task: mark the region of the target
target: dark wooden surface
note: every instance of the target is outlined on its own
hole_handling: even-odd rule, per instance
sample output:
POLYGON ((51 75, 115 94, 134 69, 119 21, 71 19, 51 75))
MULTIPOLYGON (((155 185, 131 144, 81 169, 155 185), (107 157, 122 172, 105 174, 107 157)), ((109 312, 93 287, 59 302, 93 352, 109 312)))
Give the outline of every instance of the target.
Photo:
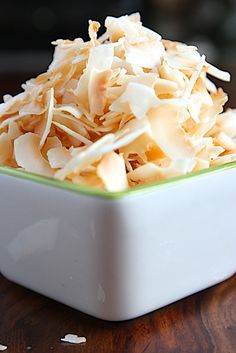
MULTIPOLYGON (((76 352, 91 353, 231 353, 236 353, 236 276, 216 286, 137 319, 125 322, 111 323, 95 319, 23 288, 8 281, 0 276, 0 343, 8 346, 8 353, 22 353, 26 352, 41 353, 72 353, 76 352), (67 333, 74 333, 87 337, 87 343, 79 345, 71 345, 60 342, 60 338, 67 333)), ((15 94, 19 92, 20 83, 33 74, 17 75, 4 74, 0 76, 0 95, 7 93, 15 94)), ((224 88, 231 93, 230 105, 236 105, 236 97, 232 83, 224 88)))
POLYGON ((43 353, 53 352, 58 353, 73 353, 77 352, 90 353, 197 353, 236 353, 236 275, 232 278, 216 286, 137 319, 124 322, 107 322, 90 317, 77 311, 27 290, 0 277, 0 343, 8 345, 8 353, 22 353, 26 352, 43 353), (60 337, 67 333, 75 333, 87 337, 87 343, 79 345, 71 345, 60 342, 60 337))

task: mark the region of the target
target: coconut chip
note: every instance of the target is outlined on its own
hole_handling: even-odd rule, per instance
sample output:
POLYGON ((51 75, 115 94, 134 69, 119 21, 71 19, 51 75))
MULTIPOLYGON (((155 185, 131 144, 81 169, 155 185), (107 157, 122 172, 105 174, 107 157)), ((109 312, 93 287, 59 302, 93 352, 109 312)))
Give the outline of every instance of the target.
POLYGON ((162 39, 159 34, 143 26, 138 13, 117 18, 108 16, 105 21, 106 32, 98 37, 100 23, 89 20, 89 42, 77 37, 74 41, 60 39, 54 42, 55 50, 52 62, 46 72, 22 85, 24 91, 15 97, 4 95, 4 101, 0 106, 0 163, 6 165, 39 174, 111 191, 121 191, 137 185, 163 180, 236 160, 236 110, 223 111, 228 96, 208 79, 209 74, 225 81, 230 81, 230 75, 208 63, 194 46, 162 39))
POLYGON ((104 156, 101 161, 98 165, 97 168, 97 173, 98 175, 102 180, 105 186, 105 188, 109 191, 123 191, 128 188, 128 184, 125 166, 125 163, 122 155, 118 155, 118 154, 112 151, 104 156))
POLYGON ((45 160, 41 154, 40 149, 40 141, 39 137, 35 134, 31 133, 27 133, 15 139, 14 146, 14 153, 16 161, 19 167, 23 168, 27 171, 44 175, 48 176, 52 176, 53 172, 50 167, 48 161, 45 160))
POLYGON ((70 152, 64 147, 58 147, 48 150, 47 155, 49 163, 52 168, 63 168, 67 163, 70 159, 70 152))
POLYGON ((54 89, 52 88, 50 89, 49 98, 49 103, 47 117, 47 121, 44 132, 40 141, 40 147, 42 147, 43 146, 50 131, 51 126, 53 117, 53 113, 54 99, 54 89))
POLYGON ((8 162, 12 156, 13 151, 11 139, 8 134, 4 132, 0 136, 0 164, 4 164, 8 162))
POLYGON ((0 343, 0 351, 4 351, 8 349, 8 347, 4 345, 1 345, 0 343))
POLYGON ((82 336, 80 337, 74 334, 66 334, 65 337, 61 338, 61 341, 64 342, 73 344, 77 344, 86 343, 86 338, 82 336))

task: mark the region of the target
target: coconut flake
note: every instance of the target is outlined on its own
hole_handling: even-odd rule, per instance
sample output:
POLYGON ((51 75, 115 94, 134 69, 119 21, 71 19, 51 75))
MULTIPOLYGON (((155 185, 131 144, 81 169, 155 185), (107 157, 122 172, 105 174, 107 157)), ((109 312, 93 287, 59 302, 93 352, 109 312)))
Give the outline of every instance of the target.
POLYGON ((132 45, 127 42, 125 45, 125 51, 126 61, 129 63, 138 67, 147 68, 151 69, 156 68, 160 66, 161 60, 164 55, 164 49, 163 44, 158 40, 157 42, 156 40, 151 42, 146 42, 136 43, 132 45))
POLYGON ((133 171, 128 174, 128 178, 133 181, 141 183, 150 183, 170 178, 191 172, 195 165, 195 161, 187 159, 182 159, 184 160, 179 160, 175 162, 171 162, 169 166, 165 167, 161 167, 153 163, 148 163, 145 165, 139 167, 133 171))
POLYGON ((157 78, 155 82, 155 87, 154 85, 155 92, 157 95, 166 94, 172 95, 173 94, 178 90, 178 86, 177 83, 166 79, 158 78, 157 78))
POLYGON ((122 155, 118 155, 118 154, 114 152, 110 152, 104 156, 99 164, 98 163, 97 169, 97 173, 98 175, 102 180, 105 186, 106 190, 115 192, 118 191, 123 191, 127 189, 128 185, 125 166, 125 163, 122 155))
POLYGON ((56 171, 55 177, 56 177, 63 180, 66 176, 70 174, 74 171, 79 172, 82 168, 91 164, 98 159, 100 155, 104 153, 109 152, 112 150, 111 144, 114 140, 114 134, 109 134, 104 136, 100 139, 88 147, 86 148, 88 149, 83 150, 76 155, 66 164, 64 168, 63 168, 57 172, 56 171))
POLYGON ((49 98, 49 104, 48 108, 47 121, 46 126, 44 132, 40 141, 40 147, 42 147, 43 146, 50 131, 51 126, 53 118, 53 114, 54 100, 54 89, 52 88, 50 89, 49 98))
POLYGON ((4 164, 5 163, 12 157, 12 153, 13 151, 11 139, 7 133, 2 133, 0 136, 0 164, 4 164))
POLYGON ((27 133, 15 139, 14 146, 14 153, 16 161, 19 167, 23 168, 27 171, 40 174, 47 176, 52 176, 53 172, 48 163, 41 154, 40 149, 40 138, 35 134, 31 133, 27 133))
POLYGON ((98 22, 89 20, 89 28, 88 30, 90 39, 93 46, 95 46, 97 43, 97 33, 100 27, 100 23, 98 22))
POLYGON ((228 109, 226 112, 219 115, 218 116, 216 123, 217 130, 225 132, 229 137, 234 138, 236 137, 236 110, 228 109))
POLYGON ((58 147, 48 150, 47 154, 49 163, 52 168, 62 168, 67 164, 70 159, 71 156, 69 150, 68 150, 64 147, 58 147))
POLYGON ((205 78, 205 84, 208 91, 215 94, 216 92, 217 94, 217 88, 215 84, 210 80, 206 77, 205 78))
POLYGON ((112 41, 114 42, 118 40, 124 36, 130 43, 136 43, 140 41, 151 40, 160 40, 161 36, 157 33, 147 28, 142 26, 142 25, 137 15, 134 22, 133 17, 125 15, 118 18, 113 18, 115 17, 108 16, 105 21, 105 25, 107 29, 108 34, 112 41))
POLYGON ((6 95, 3 95, 3 102, 5 103, 14 97, 11 96, 13 95, 8 94, 4 94, 6 95))
POLYGON ((68 113, 78 119, 80 119, 82 115, 82 113, 78 108, 78 107, 72 104, 70 105, 59 105, 53 109, 53 110, 55 114, 58 113, 63 112, 68 113))
POLYGON ((61 338, 61 341, 64 342, 73 344, 77 344, 86 343, 86 338, 82 336, 78 336, 75 334, 66 334, 65 337, 61 338))
POLYGON ((8 347, 4 345, 1 345, 0 343, 0 351, 4 351, 8 349, 8 347))
POLYGON ((27 99, 27 96, 25 92, 23 92, 13 97, 9 98, 6 102, 0 104, 0 116, 3 116, 7 114, 12 114, 18 112, 22 104, 24 104, 27 99))
POLYGON ((19 120, 21 117, 17 114, 15 115, 14 115, 11 117, 7 118, 0 123, 0 130, 8 126, 10 122, 13 122, 19 120))
POLYGON ((23 134, 18 125, 17 122, 13 121, 11 121, 9 122, 8 131, 8 135, 12 141, 18 137, 23 134))
POLYGON ((190 79, 188 86, 185 91, 184 94, 183 98, 186 99, 188 99, 191 94, 191 93, 202 70, 205 62, 205 57, 203 54, 195 70, 190 79))
POLYGON ((114 53, 114 49, 112 45, 110 44, 101 44, 100 46, 94 47, 90 49, 90 51, 87 65, 86 69, 88 72, 94 69, 101 71, 107 70, 111 68, 113 60, 114 53))
POLYGON ((144 85, 134 82, 130 82, 128 85, 126 90, 110 107, 111 110, 121 112, 128 113, 132 112, 138 119, 142 119, 146 117, 146 113, 152 108, 158 104, 158 100, 153 89, 144 85), (142 102, 142 104, 139 103, 142 102))
POLYGON ((207 73, 214 77, 215 77, 223 81, 229 82, 230 80, 230 74, 227 72, 219 69, 212 65, 208 64, 207 65, 207 73))
POLYGON ((90 145, 91 143, 91 141, 87 139, 87 138, 80 134, 72 130, 64 125, 54 121, 53 124, 62 130, 66 133, 78 140, 82 142, 87 145, 90 145))
POLYGON ((106 101, 106 94, 109 80, 112 74, 112 70, 99 71, 95 69, 94 68, 91 72, 88 87, 88 92, 90 111, 93 114, 99 115, 100 116, 104 114, 104 110, 106 101))
POLYGON ((181 111, 176 110, 171 107, 167 107, 161 106, 154 109, 149 112, 149 118, 151 126, 153 137, 157 144, 166 154, 171 160, 179 160, 186 158, 191 160, 194 156, 194 149, 189 138, 181 126, 178 120, 179 116, 181 115, 181 111))
POLYGON ((102 156, 112 151, 120 148, 132 142, 142 134, 149 128, 149 124, 140 122, 136 126, 131 128, 127 127, 120 131, 116 135, 110 134, 105 135, 91 145, 84 149, 72 158, 66 165, 66 166, 57 172, 56 171, 55 178, 63 179, 74 171, 78 173, 84 168, 98 160, 102 156))

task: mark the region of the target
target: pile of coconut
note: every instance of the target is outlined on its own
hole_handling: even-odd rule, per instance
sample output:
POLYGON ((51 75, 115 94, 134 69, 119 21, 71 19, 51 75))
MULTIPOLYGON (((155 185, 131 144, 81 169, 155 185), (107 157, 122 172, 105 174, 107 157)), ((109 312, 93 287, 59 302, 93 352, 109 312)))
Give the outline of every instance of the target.
POLYGON ((109 191, 120 191, 139 185, 163 180, 236 160, 236 114, 233 110, 223 111, 223 107, 227 100, 227 95, 209 80, 208 75, 214 76, 225 81, 230 81, 230 75, 208 63, 204 55, 200 55, 196 47, 161 39, 161 35, 141 25, 139 13, 118 18, 107 17, 105 21, 106 32, 98 38, 100 23, 90 20, 88 29, 90 40, 85 42, 80 38, 73 40, 58 40, 54 42, 55 50, 53 60, 46 72, 22 85, 23 92, 16 96, 4 95, 4 102, 0 106, 0 163, 15 168, 80 184, 103 188, 109 191))

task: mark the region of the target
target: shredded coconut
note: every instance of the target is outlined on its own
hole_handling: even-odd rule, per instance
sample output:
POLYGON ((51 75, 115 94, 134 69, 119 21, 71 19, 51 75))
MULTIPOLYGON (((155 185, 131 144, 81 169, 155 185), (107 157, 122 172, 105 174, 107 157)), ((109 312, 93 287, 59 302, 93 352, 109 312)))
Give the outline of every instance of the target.
POLYGON ((222 111, 228 98, 222 89, 218 89, 208 77, 210 75, 225 81, 230 81, 230 74, 215 67, 207 62, 204 55, 200 55, 196 47, 182 43, 162 39, 159 34, 143 26, 139 13, 117 17, 108 16, 105 20, 106 31, 100 38, 98 34, 100 26, 98 22, 90 20, 88 28, 89 42, 77 37, 74 41, 60 39, 53 42, 55 49, 53 60, 46 72, 22 85, 24 91, 16 96, 5 95, 0 108, 0 163, 9 166, 39 174, 111 191, 121 191, 139 185, 163 180, 236 160, 236 110, 222 111))

